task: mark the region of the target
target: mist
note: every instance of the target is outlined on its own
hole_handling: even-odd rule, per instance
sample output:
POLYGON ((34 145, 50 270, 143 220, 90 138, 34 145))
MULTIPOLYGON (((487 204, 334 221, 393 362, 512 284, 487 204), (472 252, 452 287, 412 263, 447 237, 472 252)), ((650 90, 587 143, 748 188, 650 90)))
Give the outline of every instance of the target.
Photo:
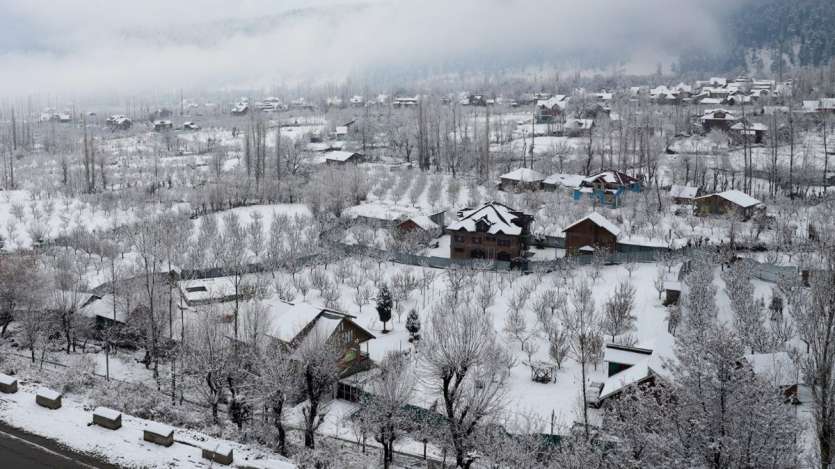
POLYGON ((559 0, 469 0, 289 1, 247 0, 235 5, 218 0, 195 0, 130 2, 29 0, 25 2, 0 0, 0 83, 6 96, 45 94, 73 97, 134 94, 176 89, 205 90, 266 87, 275 84, 337 82, 352 77, 403 67, 454 68, 459 64, 488 64, 492 67, 550 64, 558 67, 587 66, 589 57, 601 64, 616 63, 634 72, 652 72, 661 60, 672 60, 683 48, 722 48, 720 16, 734 2, 665 0, 593 0, 582 2, 559 0))

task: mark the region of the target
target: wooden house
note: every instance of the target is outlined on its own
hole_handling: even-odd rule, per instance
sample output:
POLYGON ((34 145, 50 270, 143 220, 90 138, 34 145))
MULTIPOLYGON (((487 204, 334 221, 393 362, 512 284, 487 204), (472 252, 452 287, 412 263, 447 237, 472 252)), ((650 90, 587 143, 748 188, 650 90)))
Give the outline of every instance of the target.
POLYGON ((543 189, 552 192, 560 190, 564 190, 573 193, 576 188, 580 186, 585 176, 573 174, 566 174, 558 173, 546 177, 543 181, 543 189))
POLYGON ((536 109, 535 120, 537 124, 545 124, 559 122, 563 122, 565 115, 565 110, 568 103, 568 98, 564 95, 557 95, 549 98, 536 101, 536 109))
POLYGON ((332 166, 344 166, 352 164, 356 165, 363 161, 363 156, 359 153, 347 151, 331 151, 326 153, 325 158, 325 164, 332 166))
POLYGON ((620 234, 620 229, 615 225, 607 220, 601 215, 597 213, 592 213, 570 225, 563 230, 565 234, 565 248, 568 255, 574 255, 589 254, 601 250, 610 253, 614 253, 616 248, 618 235, 620 234))
POLYGON ((714 130, 728 132, 731 128, 738 120, 731 112, 725 109, 715 109, 711 110, 707 110, 700 118, 701 125, 705 133, 708 133, 714 130))
POLYGON ((622 172, 614 170, 606 170, 585 178, 584 178, 575 189, 574 194, 574 200, 580 200, 584 195, 593 199, 597 203, 608 206, 612 208, 616 208, 620 206, 622 197, 627 191, 636 192, 640 192, 642 188, 641 181, 637 178, 628 175, 622 172))
POLYGON ((420 233, 433 238, 439 236, 443 231, 442 227, 433 221, 432 219, 425 215, 416 215, 408 218, 400 223, 398 226, 399 231, 403 233, 420 233))
POLYGON ((730 127, 730 129, 735 141, 740 142, 746 141, 753 144, 761 144, 765 143, 768 128, 765 124, 759 123, 751 123, 739 122, 730 127))
POLYGON ((447 232, 451 235, 450 252, 450 259, 487 259, 505 261, 511 261, 521 257, 526 250, 530 233, 530 226, 534 219, 533 216, 513 209, 497 202, 489 202, 476 209, 465 209, 460 212, 458 220, 447 227, 447 232))
POLYGON ((532 169, 526 168, 520 168, 500 176, 499 189, 506 192, 522 192, 543 190, 544 175, 532 169))
POLYGON ((758 212, 765 210, 765 205, 760 201, 738 190, 731 190, 703 196, 695 198, 696 214, 702 216, 711 215, 720 215, 735 214, 744 219, 749 219, 758 212))
POLYGON ((290 354, 291 359, 303 347, 316 344, 310 342, 323 340, 341 349, 341 357, 339 363, 342 378, 367 369, 373 365, 367 353, 362 352, 361 345, 376 337, 354 321, 357 317, 344 313, 319 307, 306 303, 293 303, 281 301, 271 305, 267 312, 269 319, 269 329, 265 334, 274 341, 276 346, 284 347, 290 354))
POLYGON ((692 205, 699 194, 700 189, 697 187, 675 184, 671 186, 669 193, 674 204, 683 205, 692 205))

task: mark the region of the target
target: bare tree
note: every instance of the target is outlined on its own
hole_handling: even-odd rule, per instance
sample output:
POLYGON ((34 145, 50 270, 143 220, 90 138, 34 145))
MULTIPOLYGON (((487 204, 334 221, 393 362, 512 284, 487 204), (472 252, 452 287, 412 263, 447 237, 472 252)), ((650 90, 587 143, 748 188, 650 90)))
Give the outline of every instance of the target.
POLYGON ((507 373, 506 361, 502 360, 504 352, 497 343, 491 323, 483 318, 480 312, 465 306, 449 304, 434 309, 425 336, 425 345, 422 360, 427 389, 440 398, 446 420, 447 435, 453 446, 457 465, 462 468, 470 468, 474 462, 472 451, 476 448, 475 433, 479 426, 485 424, 502 409, 504 400, 503 390, 507 373))

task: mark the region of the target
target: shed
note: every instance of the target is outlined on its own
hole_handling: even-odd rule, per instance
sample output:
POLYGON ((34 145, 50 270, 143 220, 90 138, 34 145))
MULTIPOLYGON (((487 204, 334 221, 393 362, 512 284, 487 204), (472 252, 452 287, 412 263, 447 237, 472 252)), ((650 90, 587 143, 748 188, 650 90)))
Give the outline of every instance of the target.
POLYGON ((591 250, 603 249, 610 253, 614 253, 616 249, 618 235, 620 234, 620 229, 601 215, 594 212, 566 227, 563 231, 565 234, 565 246, 566 250, 569 255, 577 255, 587 251, 582 248, 588 247, 593 249, 591 250))
POLYGON ((675 204, 684 205, 693 204, 694 201, 699 194, 699 188, 691 186, 673 184, 670 189, 670 196, 675 204))
POLYGON ((350 164, 356 164, 361 163, 363 158, 361 154, 359 153, 347 151, 333 151, 326 153, 325 162, 327 165, 342 166, 350 164))
POLYGON ((765 206, 762 202, 738 190, 731 190, 695 198, 697 214, 704 216, 710 214, 737 214, 746 219, 751 218, 758 210, 764 210, 765 206))

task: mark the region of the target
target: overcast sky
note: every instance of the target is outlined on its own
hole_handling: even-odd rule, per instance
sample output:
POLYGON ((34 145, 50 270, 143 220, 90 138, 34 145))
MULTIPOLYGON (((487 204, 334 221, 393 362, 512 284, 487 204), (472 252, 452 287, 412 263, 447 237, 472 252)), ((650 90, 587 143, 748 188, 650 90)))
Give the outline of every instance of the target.
POLYGON ((626 62, 651 68, 686 45, 716 46, 718 35, 716 12, 729 4, 724 0, 236 0, 147 0, 126 2, 117 0, 0 0, 0 95, 49 94, 88 96, 117 92, 124 94, 185 89, 261 86, 283 82, 339 80, 368 69, 409 64, 445 64, 469 57, 497 58, 497 62, 517 57, 561 57, 568 53, 613 51, 626 62))

